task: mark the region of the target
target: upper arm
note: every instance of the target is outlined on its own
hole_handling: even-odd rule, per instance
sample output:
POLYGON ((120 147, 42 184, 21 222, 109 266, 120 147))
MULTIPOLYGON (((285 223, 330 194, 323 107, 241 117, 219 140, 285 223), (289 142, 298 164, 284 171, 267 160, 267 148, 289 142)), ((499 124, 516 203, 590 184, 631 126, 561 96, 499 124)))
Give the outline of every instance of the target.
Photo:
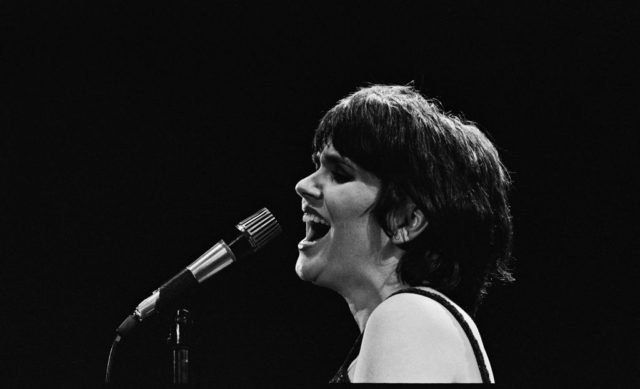
POLYGON ((354 382, 454 382, 462 364, 468 363, 468 350, 466 337, 456 320, 447 310, 435 301, 413 294, 399 294, 385 301, 376 308, 368 320, 354 376, 354 382))

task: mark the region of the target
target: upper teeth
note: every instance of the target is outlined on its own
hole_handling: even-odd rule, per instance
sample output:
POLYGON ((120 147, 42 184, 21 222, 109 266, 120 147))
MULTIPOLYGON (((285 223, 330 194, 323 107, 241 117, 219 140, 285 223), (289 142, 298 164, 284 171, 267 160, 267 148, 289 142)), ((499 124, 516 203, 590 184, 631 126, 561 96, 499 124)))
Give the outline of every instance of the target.
POLYGON ((329 223, 323 219, 316 215, 307 213, 304 213, 303 216, 302 221, 305 222, 312 222, 327 225, 329 225, 329 223))

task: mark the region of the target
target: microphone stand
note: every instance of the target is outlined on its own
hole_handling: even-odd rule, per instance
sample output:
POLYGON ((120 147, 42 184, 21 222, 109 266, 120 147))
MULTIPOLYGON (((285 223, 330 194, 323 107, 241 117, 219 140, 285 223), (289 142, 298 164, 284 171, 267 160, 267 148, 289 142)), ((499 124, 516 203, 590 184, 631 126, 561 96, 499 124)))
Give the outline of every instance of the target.
MULTIPOLYGON (((136 325, 157 312, 171 311, 170 307, 183 295, 218 272, 239 259, 254 253, 282 232, 282 229, 275 218, 267 208, 263 208, 255 214, 241 221, 235 226, 240 234, 228 244, 222 239, 196 260, 159 288, 137 306, 134 312, 125 319, 116 330, 116 336, 113 342, 109 353, 105 375, 105 384, 110 385, 116 348, 123 338, 134 329, 136 325)), ((188 331, 191 324, 188 311, 183 309, 178 310, 169 335, 168 343, 171 349, 171 359, 170 372, 172 385, 189 384, 190 379, 189 368, 189 358, 188 331)))
POLYGON ((170 377, 169 387, 175 387, 190 384, 190 332, 192 324, 190 317, 189 311, 185 309, 178 309, 171 327, 167 342, 170 350, 169 373, 170 377))

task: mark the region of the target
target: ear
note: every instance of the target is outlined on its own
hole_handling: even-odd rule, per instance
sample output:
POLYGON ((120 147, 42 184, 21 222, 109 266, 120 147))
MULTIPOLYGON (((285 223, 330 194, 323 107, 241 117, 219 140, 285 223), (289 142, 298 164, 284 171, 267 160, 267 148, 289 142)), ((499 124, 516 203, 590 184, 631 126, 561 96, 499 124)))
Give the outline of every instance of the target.
POLYGON ((392 237, 392 241, 395 245, 406 243, 414 239, 423 232, 428 225, 428 222, 423 212, 414 205, 416 204, 411 203, 406 208, 404 214, 394 218, 396 227, 395 231, 392 237))

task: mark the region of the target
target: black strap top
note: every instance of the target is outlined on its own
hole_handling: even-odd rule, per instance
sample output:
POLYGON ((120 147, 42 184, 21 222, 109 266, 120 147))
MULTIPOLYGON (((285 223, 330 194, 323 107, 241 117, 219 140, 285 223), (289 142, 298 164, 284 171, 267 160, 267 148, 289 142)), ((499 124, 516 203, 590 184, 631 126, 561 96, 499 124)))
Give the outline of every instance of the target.
MULTIPOLYGON (((432 299, 444 306, 454 317, 460 324, 471 344, 480 372, 483 383, 491 383, 491 379, 484 356, 479 342, 468 323, 464 318, 459 308, 452 303, 449 299, 437 293, 432 292, 417 288, 408 288, 396 292, 388 297, 402 293, 412 293, 421 295, 432 299)), ((356 340, 345 360, 335 375, 330 381, 330 383, 350 383, 348 372, 348 368, 360 351, 363 336, 362 332, 356 340)))

